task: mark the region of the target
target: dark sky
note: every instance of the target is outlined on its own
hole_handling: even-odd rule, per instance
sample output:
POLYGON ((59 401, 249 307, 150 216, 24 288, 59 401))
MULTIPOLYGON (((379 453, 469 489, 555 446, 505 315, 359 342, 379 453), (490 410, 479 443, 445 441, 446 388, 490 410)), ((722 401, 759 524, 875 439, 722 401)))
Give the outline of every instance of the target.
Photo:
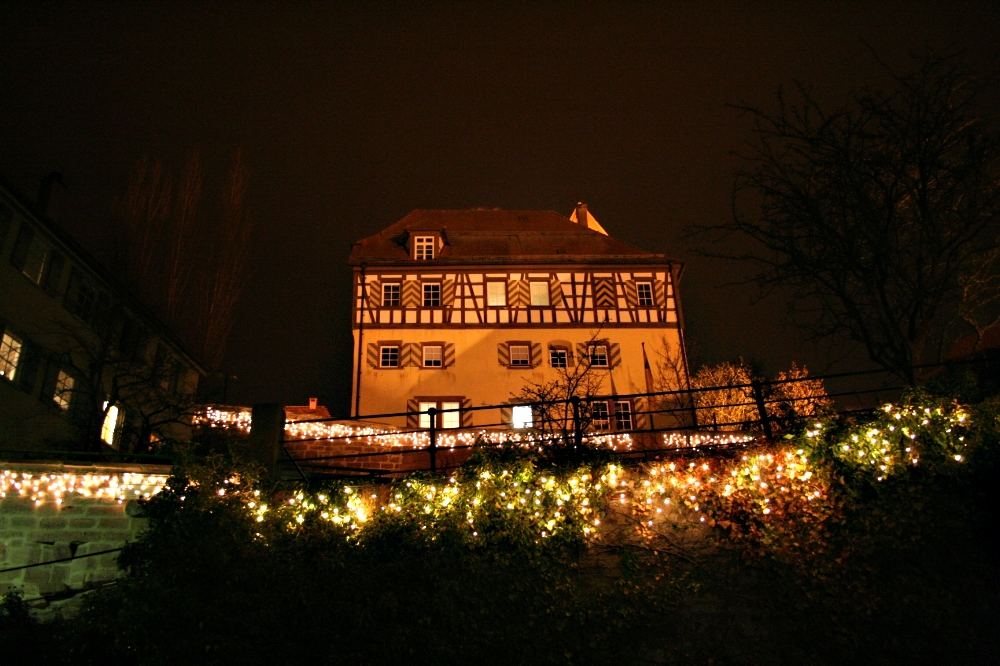
POLYGON ((242 147, 251 176, 250 209, 256 222, 251 276, 230 343, 228 369, 239 377, 230 396, 236 400, 299 403, 316 393, 338 410, 346 405, 351 361, 347 256, 353 241, 387 226, 414 208, 499 207, 569 211, 584 199, 611 235, 686 262, 681 292, 695 358, 708 361, 744 356, 772 372, 798 358, 816 371, 860 365, 847 347, 815 348, 786 326, 780 301, 752 305, 753 290, 720 284, 740 273, 717 261, 697 257, 680 232, 687 226, 728 220, 735 151, 749 138, 749 127, 726 103, 770 103, 778 86, 800 79, 833 102, 854 86, 886 80, 867 45, 891 66, 905 70, 908 54, 924 45, 964 48, 967 61, 985 74, 997 71, 1000 3, 918 2, 620 3, 383 4, 379 3, 4 3, 0 7, 0 175, 29 195, 48 171, 61 171, 67 188, 58 221, 100 256, 112 199, 124 192, 129 172, 142 156, 179 168, 190 151, 199 150, 208 172, 222 173, 233 150, 242 147))

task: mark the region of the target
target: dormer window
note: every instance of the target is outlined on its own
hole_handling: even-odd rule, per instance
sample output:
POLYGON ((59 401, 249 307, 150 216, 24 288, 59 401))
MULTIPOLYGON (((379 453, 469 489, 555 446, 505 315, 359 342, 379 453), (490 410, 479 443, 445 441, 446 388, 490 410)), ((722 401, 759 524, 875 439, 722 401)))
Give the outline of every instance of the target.
POLYGON ((431 260, 435 259, 436 237, 433 235, 415 235, 413 242, 413 256, 415 260, 422 261, 431 260))

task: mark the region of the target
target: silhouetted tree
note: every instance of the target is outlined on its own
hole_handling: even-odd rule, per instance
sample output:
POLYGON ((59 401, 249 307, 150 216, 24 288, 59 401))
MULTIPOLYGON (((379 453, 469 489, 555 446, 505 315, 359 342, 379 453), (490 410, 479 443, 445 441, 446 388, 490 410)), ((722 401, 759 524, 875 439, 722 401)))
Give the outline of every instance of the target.
POLYGON ((737 107, 753 120, 754 137, 735 180, 732 224, 704 229, 714 237, 710 254, 748 261, 758 268, 752 279, 766 294, 780 286, 793 290, 792 315, 814 337, 844 336, 862 343, 873 361, 911 383, 915 381, 914 365, 939 359, 967 323, 979 334, 998 318, 998 230, 1000 155, 996 133, 976 111, 976 95, 982 86, 955 59, 924 55, 910 74, 892 74, 893 88, 885 90, 858 89, 845 107, 828 111, 805 86, 797 85, 793 99, 779 92, 776 111, 747 105, 737 107), (730 240, 733 250, 714 250, 730 240))

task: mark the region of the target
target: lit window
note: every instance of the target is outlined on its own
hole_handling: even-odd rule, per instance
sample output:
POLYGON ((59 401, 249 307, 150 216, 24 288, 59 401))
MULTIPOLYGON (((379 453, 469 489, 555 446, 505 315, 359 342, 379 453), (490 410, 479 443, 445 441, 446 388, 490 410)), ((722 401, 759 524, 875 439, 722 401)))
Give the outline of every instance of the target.
POLYGON ((442 345, 426 345, 422 347, 423 355, 423 367, 443 367, 443 360, 442 345))
POLYGON ((511 419, 512 421, 512 427, 516 429, 529 428, 533 427, 533 417, 532 408, 527 405, 515 405, 512 409, 511 419))
POLYGON ((530 367, 530 350, 528 345, 516 345, 512 344, 509 348, 510 354, 510 367, 530 367))
POLYGON ((0 343, 0 375, 10 380, 14 380, 17 371, 18 363, 22 352, 23 344, 22 340, 10 333, 5 332, 0 343))
POLYGON ((56 378, 55 388, 53 396, 53 401, 58 407, 64 411, 69 411, 71 399, 75 383, 74 378, 64 371, 60 370, 56 378))
POLYGON ((548 282, 532 281, 530 284, 530 304, 533 306, 547 306, 550 304, 549 297, 549 286, 548 282))
POLYGON ((414 240, 414 258, 417 260, 430 260, 434 259, 435 241, 435 236, 416 236, 414 240))
POLYGON ((380 367, 399 367, 399 346, 393 345, 384 345, 380 347, 380 367))
POLYGON ((607 403, 603 401, 591 402, 591 414, 593 429, 600 431, 606 431, 610 429, 610 417, 607 403))
POLYGON ((399 307, 401 303, 401 285, 398 283, 386 283, 382 285, 382 307, 399 307))
POLYGON ((486 283, 487 289, 487 306, 506 306, 506 283, 498 281, 490 281, 486 283))
POLYGON ((598 345, 590 345, 589 352, 590 363, 592 367, 609 367, 608 359, 607 346, 602 344, 598 345))
POLYGON ((102 424, 101 435, 102 440, 110 446, 115 447, 116 438, 122 422, 122 414, 117 405, 109 405, 106 400, 103 406, 106 411, 104 420, 102 424))
POLYGON ((632 404, 628 401, 615 401, 615 429, 620 432, 632 430, 633 426, 632 417, 632 404))
POLYGON ((652 284, 649 282, 639 282, 636 284, 638 303, 639 307, 654 307, 654 301, 652 284))
POLYGON ((438 283, 425 283, 421 286, 423 287, 423 307, 439 307, 441 304, 441 285, 438 283))
POLYGON ((550 350, 550 362, 552 367, 557 368, 566 368, 568 365, 568 353, 565 348, 553 347, 550 350))
POLYGON ((456 401, 422 401, 418 403, 419 419, 418 423, 420 428, 431 428, 431 421, 429 410, 433 409, 437 410, 437 421, 436 425, 441 428, 458 428, 461 424, 460 403, 456 401))

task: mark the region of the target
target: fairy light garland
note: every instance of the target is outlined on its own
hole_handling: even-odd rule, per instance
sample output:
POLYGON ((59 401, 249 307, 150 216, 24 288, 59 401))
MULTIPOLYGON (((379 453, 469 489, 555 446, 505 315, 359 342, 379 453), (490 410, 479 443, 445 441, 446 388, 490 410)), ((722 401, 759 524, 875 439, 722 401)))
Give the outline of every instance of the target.
POLYGON ((14 498, 29 499, 36 507, 48 504, 62 506, 66 501, 77 498, 113 501, 120 504, 130 499, 148 499, 160 491, 167 480, 167 474, 120 473, 40 473, 7 469, 0 471, 0 499, 14 498))

